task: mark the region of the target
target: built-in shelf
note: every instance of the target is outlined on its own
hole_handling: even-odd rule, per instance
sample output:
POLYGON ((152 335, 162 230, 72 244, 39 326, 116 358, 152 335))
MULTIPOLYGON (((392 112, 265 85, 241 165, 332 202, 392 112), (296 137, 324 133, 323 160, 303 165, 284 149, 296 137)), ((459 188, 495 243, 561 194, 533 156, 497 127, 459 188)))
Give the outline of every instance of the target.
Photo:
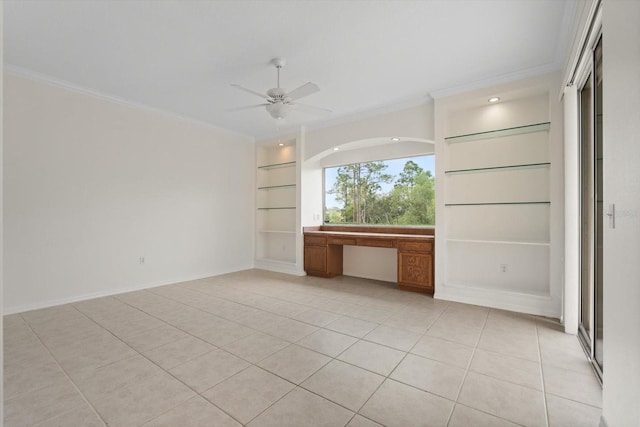
POLYGON ((444 138, 447 143, 452 143, 472 141, 493 138, 523 134, 544 131, 548 131, 550 128, 550 122, 543 122, 545 123, 540 123, 516 127, 501 129, 490 131, 468 134, 449 137, 444 138))
POLYGON ((484 171, 488 171, 510 169, 516 169, 527 168, 542 167, 549 166, 551 162, 545 162, 543 163, 536 163, 522 164, 502 166, 475 168, 464 169, 452 170, 445 171, 446 174, 462 173, 467 172, 484 171))
POLYGON ((296 186, 296 184, 286 184, 282 185, 276 185, 264 186, 258 187, 258 190, 269 190, 276 189, 295 188, 296 186))
POLYGON ((285 207, 259 207, 256 209, 261 210, 294 210, 297 208, 295 207, 287 206, 285 207))
POLYGON ((485 203, 481 202, 477 203, 451 203, 445 204, 446 207, 457 206, 471 206, 494 205, 520 205, 543 204, 550 204, 550 201, 523 201, 521 202, 493 202, 485 203))
POLYGON ((258 169, 271 169, 295 166, 296 162, 294 161, 290 161, 292 162, 287 162, 271 164, 261 165, 263 166, 258 166, 258 169))
POLYGON ((264 233, 268 233, 285 234, 296 234, 296 232, 295 231, 283 230, 259 230, 259 232, 264 233))
POLYGON ((550 242, 544 242, 522 241, 507 241, 485 240, 461 239, 447 239, 446 242, 459 243, 463 243, 486 244, 491 244, 514 245, 520 245, 543 246, 550 246, 550 242))

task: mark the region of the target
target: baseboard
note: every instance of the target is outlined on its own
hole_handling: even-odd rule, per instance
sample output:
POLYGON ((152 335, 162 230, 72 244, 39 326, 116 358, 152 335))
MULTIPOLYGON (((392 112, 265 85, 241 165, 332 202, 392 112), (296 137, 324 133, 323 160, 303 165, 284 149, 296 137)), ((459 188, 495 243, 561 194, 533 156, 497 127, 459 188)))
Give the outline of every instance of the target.
POLYGON ((254 268, 264 270, 275 272, 288 274, 298 276, 305 276, 307 272, 298 269, 296 264, 287 262, 283 262, 274 260, 258 259, 254 263, 254 268))
POLYGON ((189 281, 202 279, 236 272, 251 269, 251 265, 244 268, 225 271, 219 271, 193 276, 189 276, 177 278, 173 278, 167 281, 148 283, 137 285, 84 294, 76 296, 62 298, 18 306, 12 307, 4 307, 2 315, 8 315, 72 303, 103 297, 121 294, 141 290, 174 284, 189 281))
POLYGON ((457 285, 441 285, 436 287, 434 298, 462 303, 487 307, 522 313, 554 318, 559 318, 561 314, 559 309, 560 303, 556 301, 550 296, 544 296, 487 289, 480 289, 457 285))

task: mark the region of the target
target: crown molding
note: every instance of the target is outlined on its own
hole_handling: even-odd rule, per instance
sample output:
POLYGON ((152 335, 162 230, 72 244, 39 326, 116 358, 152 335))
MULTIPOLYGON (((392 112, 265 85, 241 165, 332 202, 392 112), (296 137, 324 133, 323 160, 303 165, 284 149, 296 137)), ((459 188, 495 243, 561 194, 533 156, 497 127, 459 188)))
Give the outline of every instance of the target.
POLYGON ((489 87, 512 82, 542 75, 554 72, 560 69, 559 65, 555 63, 552 63, 541 66, 535 67, 490 78, 479 80, 466 84, 435 90, 430 93, 432 98, 438 99, 471 91, 478 89, 489 87))
POLYGON ((11 75, 45 83, 53 86, 114 103, 162 115, 169 118, 180 120, 225 133, 250 140, 252 142, 256 142, 254 136, 228 129, 188 116, 140 103, 85 87, 41 73, 17 66, 5 63, 3 70, 5 74, 11 75))

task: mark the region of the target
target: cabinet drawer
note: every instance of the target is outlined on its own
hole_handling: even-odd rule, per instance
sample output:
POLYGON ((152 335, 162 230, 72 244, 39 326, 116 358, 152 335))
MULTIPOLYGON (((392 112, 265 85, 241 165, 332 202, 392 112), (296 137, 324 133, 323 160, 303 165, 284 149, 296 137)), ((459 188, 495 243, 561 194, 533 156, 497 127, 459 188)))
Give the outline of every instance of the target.
POLYGON ((305 244, 318 245, 325 245, 327 244, 327 240, 326 236, 320 236, 306 235, 305 234, 304 239, 305 244))
POLYGON ((433 250, 433 242, 429 241, 399 241, 398 244, 398 248, 400 252, 421 252, 419 253, 432 252, 433 250))
POLYGON ((380 247, 387 248, 391 248, 395 247, 395 242, 392 240, 386 239, 364 238, 358 238, 358 246, 380 247))
POLYGON ((356 245, 356 239, 354 238, 333 237, 332 237, 328 237, 328 244, 341 245, 356 245))

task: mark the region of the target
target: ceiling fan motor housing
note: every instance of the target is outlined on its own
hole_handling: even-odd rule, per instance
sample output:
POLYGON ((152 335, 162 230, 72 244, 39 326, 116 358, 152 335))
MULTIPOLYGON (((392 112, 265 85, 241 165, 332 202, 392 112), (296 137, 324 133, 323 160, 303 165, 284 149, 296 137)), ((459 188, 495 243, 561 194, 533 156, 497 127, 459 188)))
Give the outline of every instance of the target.
POLYGON ((284 103, 280 101, 273 103, 266 106, 266 109, 273 118, 280 120, 284 119, 291 108, 290 105, 284 103))
POLYGON ((283 100, 287 97, 286 96, 287 93, 285 89, 279 87, 277 88, 272 88, 267 91, 267 95, 271 98, 275 99, 276 100, 283 100))

